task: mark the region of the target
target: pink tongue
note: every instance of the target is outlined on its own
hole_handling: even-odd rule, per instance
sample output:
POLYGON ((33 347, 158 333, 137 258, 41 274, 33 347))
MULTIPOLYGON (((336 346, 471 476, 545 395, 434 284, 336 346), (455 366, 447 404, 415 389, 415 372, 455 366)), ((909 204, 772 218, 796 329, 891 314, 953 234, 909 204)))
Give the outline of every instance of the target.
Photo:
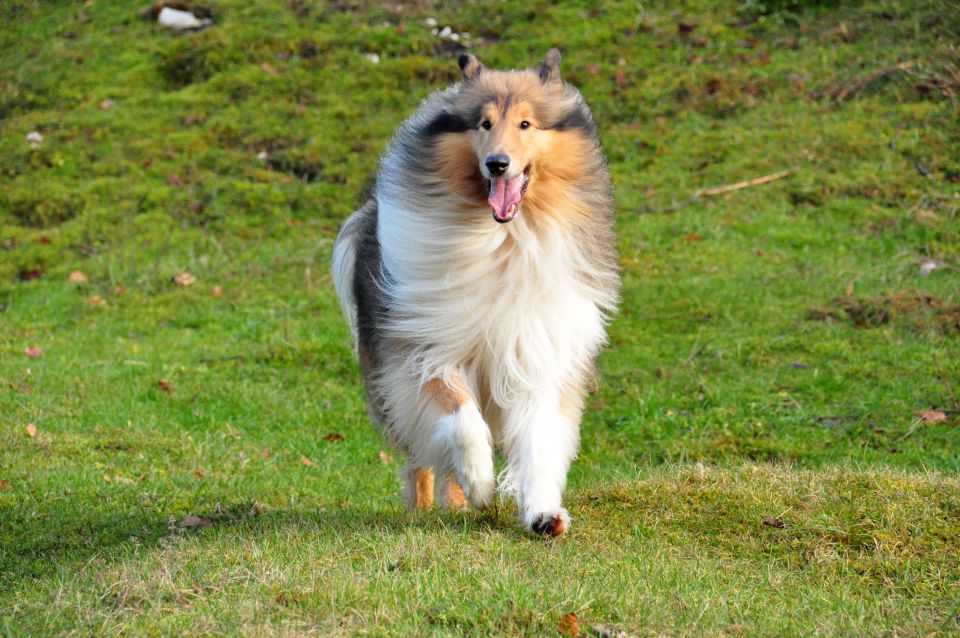
POLYGON ((510 179, 500 178, 492 178, 487 202, 492 210, 494 217, 500 221, 510 221, 515 215, 522 196, 522 188, 525 175, 521 173, 510 179))

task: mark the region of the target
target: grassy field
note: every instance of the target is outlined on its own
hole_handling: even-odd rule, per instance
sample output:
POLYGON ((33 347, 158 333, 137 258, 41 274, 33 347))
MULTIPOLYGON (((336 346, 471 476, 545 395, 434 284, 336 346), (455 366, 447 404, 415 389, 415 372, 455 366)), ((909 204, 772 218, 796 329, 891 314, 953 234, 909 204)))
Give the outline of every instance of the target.
POLYGON ((960 635, 960 48, 960 3, 941 0, 884 1, 803 10, 799 1, 730 3, 383 3, 257 0, 211 3, 215 26, 179 37, 149 22, 130 2, 13 0, 0 5, 0 575, 0 635, 356 635, 905 636, 960 635), (343 218, 361 202, 391 132, 425 95, 459 77, 453 55, 466 43, 490 67, 532 66, 552 44, 564 47, 564 77, 581 87, 597 118, 616 187, 624 295, 583 425, 583 450, 571 473, 567 505, 575 519, 571 534, 551 542, 524 534, 508 501, 489 512, 408 514, 399 500, 401 456, 383 445, 367 421, 356 363, 328 273, 332 240, 343 218), (700 190, 786 171, 769 183, 715 195, 700 190), (431 32, 431 18, 459 35, 459 43, 431 32))

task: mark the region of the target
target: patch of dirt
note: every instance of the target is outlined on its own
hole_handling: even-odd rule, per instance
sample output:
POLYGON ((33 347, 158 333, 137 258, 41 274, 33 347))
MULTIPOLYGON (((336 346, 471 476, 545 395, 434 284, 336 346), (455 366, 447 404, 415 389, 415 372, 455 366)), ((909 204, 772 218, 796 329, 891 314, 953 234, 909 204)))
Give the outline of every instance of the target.
POLYGON ((857 328, 868 328, 891 324, 902 325, 923 332, 934 332, 949 336, 960 336, 960 304, 947 301, 929 293, 912 289, 884 293, 870 298, 858 298, 849 295, 833 299, 830 305, 843 312, 843 316, 833 309, 816 308, 807 311, 806 318, 810 320, 847 319, 857 328))

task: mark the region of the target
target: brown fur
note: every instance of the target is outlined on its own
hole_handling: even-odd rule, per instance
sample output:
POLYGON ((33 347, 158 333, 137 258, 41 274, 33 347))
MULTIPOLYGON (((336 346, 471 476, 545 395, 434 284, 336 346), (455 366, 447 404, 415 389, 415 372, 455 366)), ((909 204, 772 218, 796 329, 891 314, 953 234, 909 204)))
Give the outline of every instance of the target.
POLYGON ((411 505, 417 509, 428 509, 432 507, 434 502, 434 485, 435 479, 433 469, 431 468, 418 467, 413 469, 408 475, 409 486, 408 487, 411 498, 411 505))

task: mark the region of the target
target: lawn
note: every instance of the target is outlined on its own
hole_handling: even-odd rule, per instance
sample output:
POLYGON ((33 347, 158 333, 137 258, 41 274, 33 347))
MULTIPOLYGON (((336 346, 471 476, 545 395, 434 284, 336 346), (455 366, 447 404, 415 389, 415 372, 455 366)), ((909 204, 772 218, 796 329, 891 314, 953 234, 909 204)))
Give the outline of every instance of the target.
POLYGON ((262 0, 210 2, 214 25, 194 34, 172 35, 131 2, 11 0, 0 6, 0 608, 0 635, 282 635, 905 636, 960 635, 960 19, 960 3, 942 0, 805 3, 800 1, 645 3, 383 3, 262 0), (390 134, 425 95, 458 79, 455 56, 465 45, 491 67, 533 66, 553 44, 564 48, 563 77, 579 86, 595 113, 615 184, 624 293, 583 424, 582 451, 571 472, 566 504, 575 520, 568 536, 546 541, 523 533, 509 500, 488 512, 407 512, 400 500, 402 455, 386 446, 368 423, 353 347, 328 275, 332 242, 342 220, 363 200, 390 134), (772 175, 778 178, 722 193, 717 188, 772 175))

